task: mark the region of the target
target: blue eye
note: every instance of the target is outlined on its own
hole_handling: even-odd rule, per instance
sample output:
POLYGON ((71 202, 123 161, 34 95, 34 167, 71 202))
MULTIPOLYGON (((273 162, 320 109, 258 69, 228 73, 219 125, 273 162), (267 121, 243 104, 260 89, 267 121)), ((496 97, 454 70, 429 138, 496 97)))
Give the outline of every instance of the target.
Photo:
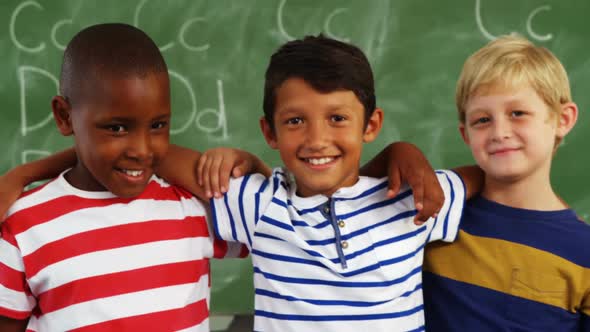
POLYGON ((488 117, 481 117, 472 121, 472 125, 484 124, 489 122, 492 120, 488 117))

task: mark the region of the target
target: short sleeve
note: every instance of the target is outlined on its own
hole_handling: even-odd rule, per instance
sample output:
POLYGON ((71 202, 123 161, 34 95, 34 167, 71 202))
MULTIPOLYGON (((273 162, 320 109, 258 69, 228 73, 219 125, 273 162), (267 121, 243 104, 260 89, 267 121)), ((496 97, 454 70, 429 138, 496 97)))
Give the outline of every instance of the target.
POLYGON ((252 240, 257 222, 263 210, 269 203, 272 197, 273 177, 269 179, 260 174, 252 174, 239 178, 231 179, 228 191, 223 197, 212 199, 210 202, 214 229, 216 237, 231 242, 239 242, 244 244, 251 248, 252 240))
MULTIPOLYGON (((225 258, 241 258, 245 257, 249 254, 247 247, 240 243, 224 241, 213 236, 213 218, 209 204, 203 202, 191 193, 179 187, 172 186, 183 207, 182 211, 187 216, 204 216, 206 221, 207 233, 211 240, 212 247, 212 258, 216 258, 220 259, 225 258)), ((157 180, 168 185, 165 181, 159 179, 157 180)))
POLYGON ((21 253, 18 247, 15 239, 6 222, 1 226, 0 251, 0 316, 3 316, 14 319, 27 319, 36 305, 36 301, 29 289, 24 271, 24 265, 21 253))
POLYGON ((429 242, 440 240, 447 242, 451 242, 455 240, 458 233, 464 205, 466 192, 464 183, 461 178, 456 172, 448 170, 437 170, 436 173, 440 184, 443 190, 445 198, 443 206, 434 220, 428 221, 428 227, 431 227, 429 242))

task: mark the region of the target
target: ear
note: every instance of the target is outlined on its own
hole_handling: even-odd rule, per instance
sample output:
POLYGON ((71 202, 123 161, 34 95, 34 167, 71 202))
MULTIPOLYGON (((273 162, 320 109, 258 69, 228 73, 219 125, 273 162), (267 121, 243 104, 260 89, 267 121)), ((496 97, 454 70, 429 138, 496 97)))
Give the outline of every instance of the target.
POLYGON ((366 127, 363 134, 363 142, 367 143, 372 141, 376 139, 382 127, 384 114, 381 108, 376 108, 368 120, 366 127))
POLYGON ((62 135, 69 136, 73 134, 73 130, 71 118, 71 108, 69 103, 64 97, 60 96, 54 96, 51 102, 51 105, 54 119, 58 128, 62 135))
POLYGON ((469 137, 466 131, 465 125, 464 123, 460 123, 459 126, 459 130, 462 138, 465 143, 465 144, 469 145, 470 143, 469 137))
POLYGON ((558 116, 556 137, 561 138, 565 137, 571 130, 574 126, 577 121, 578 115, 578 109, 576 104, 572 102, 568 102, 561 106, 561 111, 558 116))
POLYGON ((278 144, 277 140, 276 135, 270 124, 267 121, 265 116, 262 116, 259 121, 261 130, 268 145, 273 149, 278 149, 278 144))

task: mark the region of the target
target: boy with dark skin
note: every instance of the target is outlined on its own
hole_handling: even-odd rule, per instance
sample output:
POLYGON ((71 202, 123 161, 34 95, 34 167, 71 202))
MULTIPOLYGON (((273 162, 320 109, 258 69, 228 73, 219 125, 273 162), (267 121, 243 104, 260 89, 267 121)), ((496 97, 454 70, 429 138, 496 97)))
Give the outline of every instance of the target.
MULTIPOLYGON (((154 172, 167 152, 169 144, 170 105, 169 82, 166 64, 153 41, 139 29, 123 24, 103 24, 84 29, 73 38, 65 51, 60 84, 60 94, 51 101, 57 127, 64 136, 74 136, 76 154, 62 154, 61 163, 75 163, 73 167, 45 185, 28 192, 12 206, 2 227, 0 259, 0 331, 62 331, 83 328, 99 330, 139 330, 150 328, 160 330, 176 330, 189 328, 208 332, 209 284, 209 257, 244 256, 247 252, 238 246, 215 241, 208 230, 206 207, 192 195, 154 176, 154 172)), ((58 171, 61 164, 49 162, 42 173, 58 171)), ((250 164, 262 172, 265 166, 250 164)))

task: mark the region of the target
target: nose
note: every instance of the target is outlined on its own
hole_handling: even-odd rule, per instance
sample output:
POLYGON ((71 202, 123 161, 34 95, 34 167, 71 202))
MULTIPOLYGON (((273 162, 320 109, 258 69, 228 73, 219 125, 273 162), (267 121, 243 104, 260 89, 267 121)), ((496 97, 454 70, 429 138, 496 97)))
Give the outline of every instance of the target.
POLYGON ((501 119, 497 119, 493 122, 492 129, 492 139, 497 141, 501 141, 505 139, 510 138, 512 134, 511 123, 506 119, 499 118, 501 119))
POLYGON ((126 153, 127 157, 140 161, 144 161, 149 160, 153 158, 153 148, 152 143, 151 136, 149 132, 138 131, 134 135, 130 135, 130 139, 126 153))
POLYGON ((329 134, 329 128, 326 127, 322 121, 315 121, 309 123, 306 133, 306 147, 313 150, 320 150, 326 147, 327 145, 329 134))

